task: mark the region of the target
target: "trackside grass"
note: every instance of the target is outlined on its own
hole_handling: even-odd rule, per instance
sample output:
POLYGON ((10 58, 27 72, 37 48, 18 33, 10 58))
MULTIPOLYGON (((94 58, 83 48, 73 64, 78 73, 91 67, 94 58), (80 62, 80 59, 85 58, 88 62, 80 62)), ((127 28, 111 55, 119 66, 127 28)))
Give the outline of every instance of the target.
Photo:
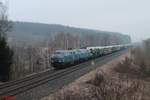
POLYGON ((63 89, 52 95, 41 100, 150 100, 150 60, 150 51, 149 53, 150 47, 150 40, 145 40, 142 45, 131 50, 131 52, 122 56, 107 64, 93 71, 77 80, 73 83, 68 86, 64 87, 63 89))

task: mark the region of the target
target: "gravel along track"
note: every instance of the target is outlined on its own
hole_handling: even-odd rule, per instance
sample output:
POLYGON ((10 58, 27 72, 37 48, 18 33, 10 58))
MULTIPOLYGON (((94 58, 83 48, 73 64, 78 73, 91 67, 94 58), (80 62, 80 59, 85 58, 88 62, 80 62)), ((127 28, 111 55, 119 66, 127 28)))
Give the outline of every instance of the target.
POLYGON ((63 87, 63 86, 68 84, 74 80, 85 74, 94 69, 108 62, 122 54, 123 54, 129 50, 124 50, 122 51, 121 51, 111 54, 98 58, 97 59, 88 61, 72 67, 66 68, 68 69, 58 70, 49 70, 42 73, 36 74, 32 76, 10 82, 9 82, 5 84, 0 85, 0 96, 17 96, 17 100, 37 100, 47 95, 55 92, 59 89, 63 87))

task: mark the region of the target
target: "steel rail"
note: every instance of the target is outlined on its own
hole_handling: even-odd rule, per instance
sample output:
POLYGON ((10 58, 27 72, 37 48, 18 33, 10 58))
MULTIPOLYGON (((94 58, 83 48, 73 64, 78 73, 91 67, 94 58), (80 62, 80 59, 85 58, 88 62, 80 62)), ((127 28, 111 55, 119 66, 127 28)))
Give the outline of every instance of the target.
MULTIPOLYGON (((92 61, 90 59, 89 61, 73 66, 66 69, 55 71, 54 70, 50 73, 47 72, 49 71, 43 72, 45 73, 38 74, 32 77, 28 77, 24 78, 21 80, 12 81, 12 82, 1 85, 0 86, 0 96, 7 96, 5 95, 13 96, 24 92, 31 89, 41 85, 50 81, 54 81, 53 80, 61 78, 61 77, 82 69, 87 67, 89 66, 81 67, 82 66, 87 64, 92 61)), ((115 52, 117 53, 113 53, 99 58, 94 59, 95 61, 99 59, 99 60, 103 60, 104 57, 107 58, 113 55, 118 54, 118 52, 115 52)), ((118 51, 121 52, 123 51, 118 51)), ((95 66, 97 66, 96 64, 95 66)))

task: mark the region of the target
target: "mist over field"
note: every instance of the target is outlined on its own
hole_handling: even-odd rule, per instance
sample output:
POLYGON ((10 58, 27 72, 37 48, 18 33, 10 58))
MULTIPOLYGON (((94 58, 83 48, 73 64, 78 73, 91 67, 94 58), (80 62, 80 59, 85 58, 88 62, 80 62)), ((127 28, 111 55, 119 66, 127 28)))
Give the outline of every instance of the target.
POLYGON ((12 20, 17 21, 38 22, 52 24, 63 24, 63 25, 79 27, 84 28, 95 29, 105 31, 109 31, 118 32, 130 35, 133 41, 133 42, 138 41, 140 41, 149 37, 150 37, 149 29, 150 23, 150 16, 149 12, 150 6, 149 7, 150 1, 148 0, 96 0, 37 0, 8 0, 9 9, 8 14, 9 12, 9 18, 12 20))

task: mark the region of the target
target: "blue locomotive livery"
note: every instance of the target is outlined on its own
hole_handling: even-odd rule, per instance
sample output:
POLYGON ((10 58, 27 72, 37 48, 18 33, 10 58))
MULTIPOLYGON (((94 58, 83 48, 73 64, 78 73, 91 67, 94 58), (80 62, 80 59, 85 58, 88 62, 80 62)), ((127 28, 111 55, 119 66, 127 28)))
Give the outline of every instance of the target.
POLYGON ((106 46, 105 46, 89 47, 84 48, 86 49, 81 49, 65 50, 56 50, 55 53, 52 54, 50 58, 51 58, 50 61, 51 65, 56 69, 61 69, 71 66, 87 61, 91 59, 97 58, 102 56, 105 55, 115 52, 116 52, 129 47, 131 45, 127 45, 128 44, 124 45, 120 45, 106 46))

